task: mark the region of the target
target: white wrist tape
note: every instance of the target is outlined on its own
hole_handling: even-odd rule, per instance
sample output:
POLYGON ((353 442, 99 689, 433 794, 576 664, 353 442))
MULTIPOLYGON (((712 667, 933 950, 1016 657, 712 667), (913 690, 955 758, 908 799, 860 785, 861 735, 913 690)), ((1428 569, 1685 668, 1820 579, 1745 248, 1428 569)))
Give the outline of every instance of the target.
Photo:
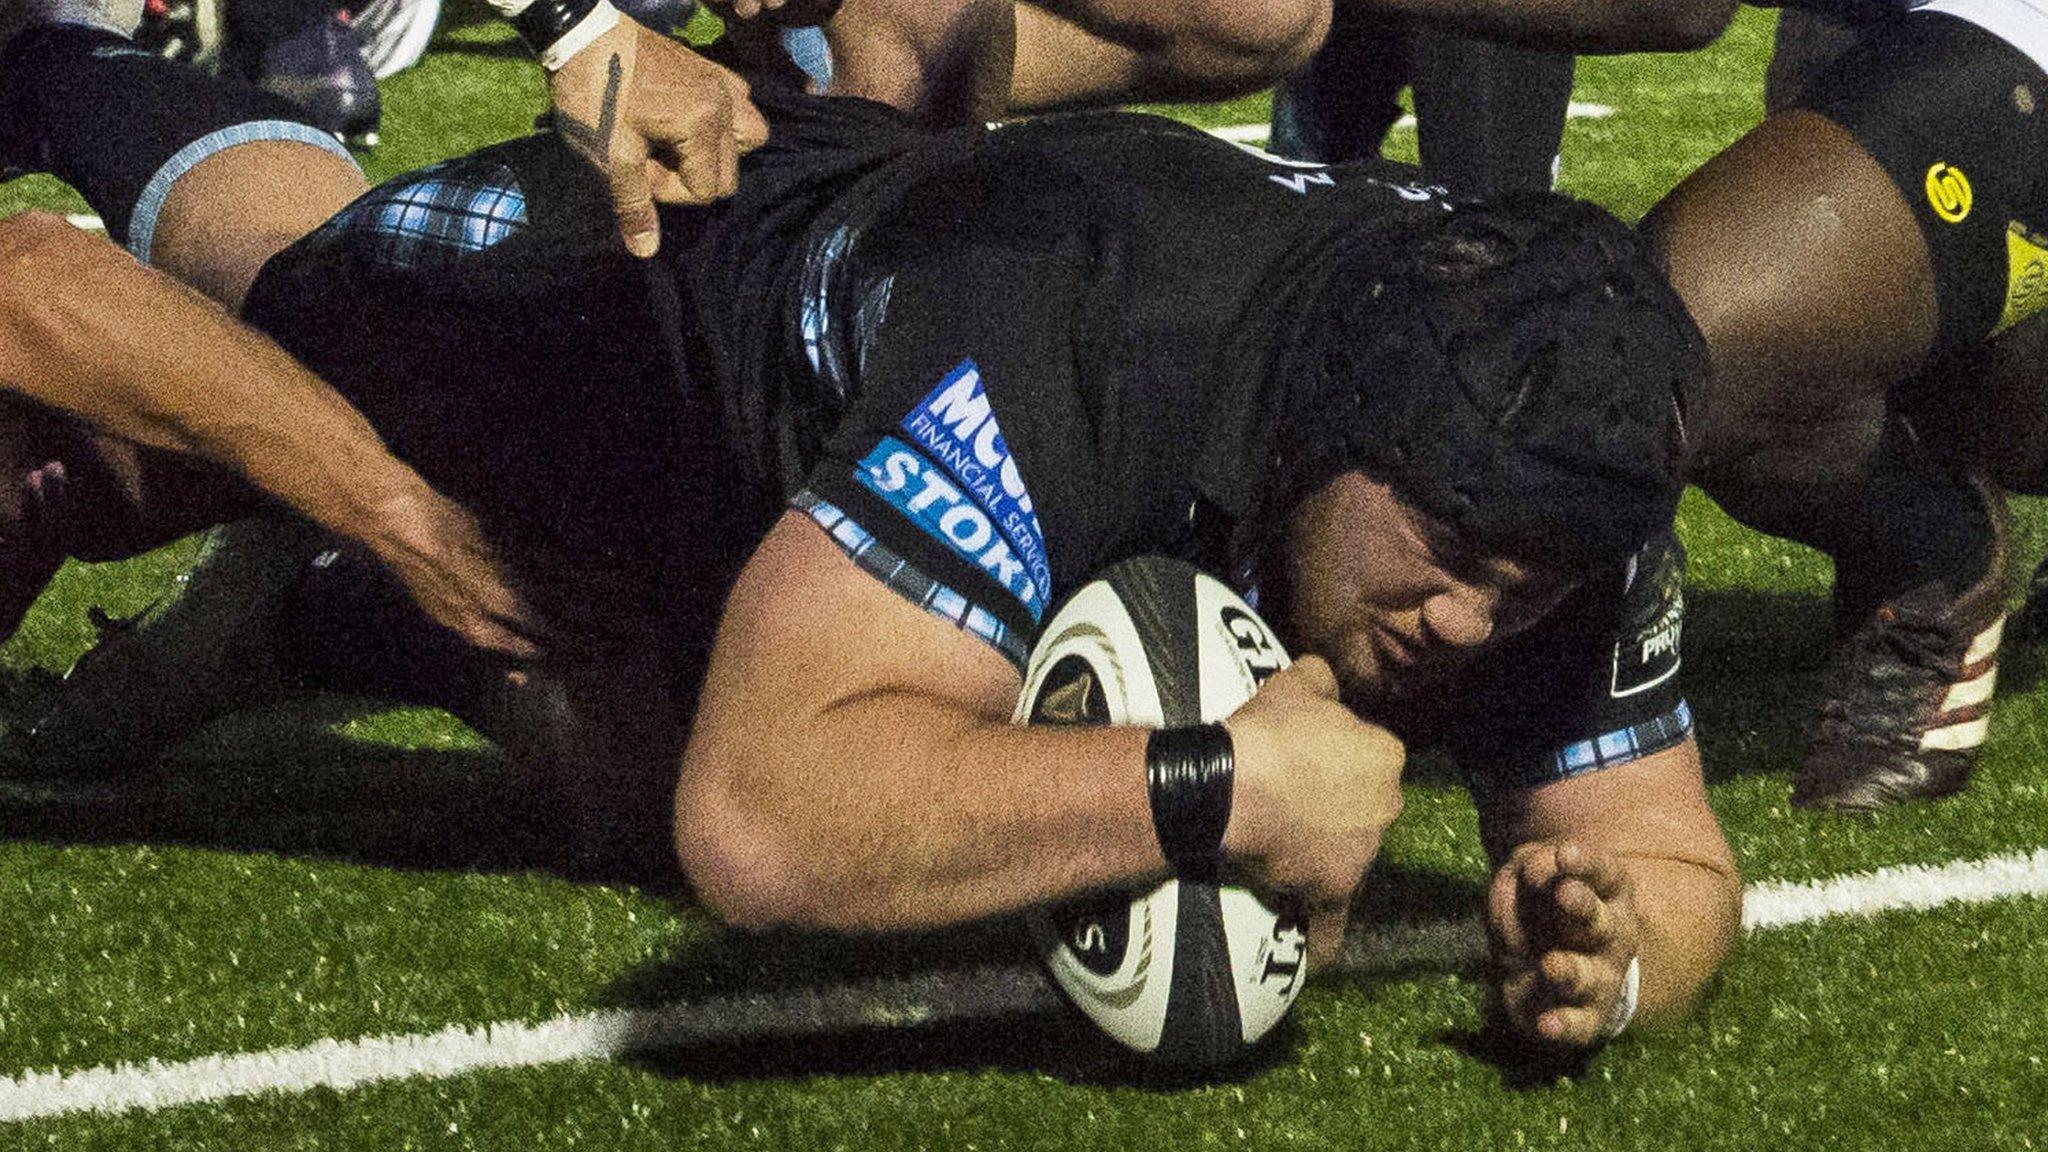
POLYGON ((567 32, 541 53, 540 62, 547 71, 554 72, 564 66, 570 58, 616 26, 621 17, 620 12, 607 0, 599 0, 598 4, 567 32))
POLYGON ((1639 1001, 1641 976, 1639 958, 1632 957, 1625 974, 1621 993, 1604 1030, 1605 1037, 1612 1038, 1621 1034, 1636 1015, 1639 1001))

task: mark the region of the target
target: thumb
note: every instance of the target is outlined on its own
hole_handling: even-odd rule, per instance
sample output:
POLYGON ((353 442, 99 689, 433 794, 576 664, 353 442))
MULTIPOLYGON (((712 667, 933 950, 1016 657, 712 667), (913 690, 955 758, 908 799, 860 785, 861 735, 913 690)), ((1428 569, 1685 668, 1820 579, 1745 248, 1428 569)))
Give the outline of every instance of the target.
POLYGON ((1314 655, 1305 655, 1296 659, 1283 674, 1291 673, 1300 687, 1324 699, 1335 701, 1339 698, 1338 686, 1332 669, 1324 658, 1314 655))

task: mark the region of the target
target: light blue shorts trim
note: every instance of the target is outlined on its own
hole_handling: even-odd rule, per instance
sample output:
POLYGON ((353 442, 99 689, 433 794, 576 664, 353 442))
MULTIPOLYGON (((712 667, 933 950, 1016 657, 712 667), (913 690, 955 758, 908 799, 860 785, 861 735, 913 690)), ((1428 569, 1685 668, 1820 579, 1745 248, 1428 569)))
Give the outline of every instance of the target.
POLYGON ((163 164, 150 179, 134 209, 128 231, 128 248, 139 261, 149 263, 158 215, 175 183, 205 159, 238 145, 262 141, 292 141, 313 145, 357 164, 346 148, 334 136, 297 121, 258 120, 225 127, 188 143, 163 164))

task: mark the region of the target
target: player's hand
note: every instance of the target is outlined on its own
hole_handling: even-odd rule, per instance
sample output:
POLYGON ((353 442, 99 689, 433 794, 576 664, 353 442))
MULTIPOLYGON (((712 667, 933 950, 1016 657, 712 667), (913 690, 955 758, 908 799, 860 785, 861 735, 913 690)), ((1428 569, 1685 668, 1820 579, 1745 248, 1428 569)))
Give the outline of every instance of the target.
POLYGON ((1632 879, 1618 860, 1569 840, 1532 842, 1519 846, 1495 875, 1489 892, 1487 918, 1500 1002, 1508 1023, 1521 1034, 1562 1048, 1589 1049, 1608 1037, 1621 1009, 1624 982, 1630 962, 1638 955, 1641 933, 1632 879))
POLYGON ((656 204, 703 204, 728 196, 736 189, 738 157, 767 140, 767 125, 751 101, 746 81, 675 40, 651 31, 629 18, 621 18, 616 26, 572 56, 551 78, 554 124, 564 141, 606 175, 623 242, 637 257, 653 256, 661 239, 656 204))
POLYGON ((1406 755, 1402 743, 1385 729, 1366 723, 1339 702, 1337 684, 1327 662, 1308 655, 1268 679, 1253 698, 1228 719, 1237 774, 1225 849, 1233 863, 1247 872, 1254 887, 1300 900, 1305 912, 1312 965, 1328 964, 1341 952, 1352 896, 1378 851, 1382 835, 1401 810, 1400 775, 1406 755))
POLYGON ((540 627, 502 569, 476 522, 459 506, 431 491, 386 504, 380 511, 378 532, 366 541, 427 614, 475 646, 524 664, 539 655, 540 627))

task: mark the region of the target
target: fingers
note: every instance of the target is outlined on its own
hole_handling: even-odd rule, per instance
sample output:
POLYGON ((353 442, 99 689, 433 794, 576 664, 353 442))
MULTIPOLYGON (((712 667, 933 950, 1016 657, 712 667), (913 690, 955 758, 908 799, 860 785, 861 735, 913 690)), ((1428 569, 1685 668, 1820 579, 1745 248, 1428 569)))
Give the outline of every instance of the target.
POLYGON ((652 257, 658 250, 660 241, 660 224, 645 165, 638 163, 615 165, 609 173, 612 197, 620 234, 628 250, 637 258, 652 257))
POLYGON ((733 111, 730 133, 735 146, 740 153, 751 151, 767 141, 770 131, 764 117, 752 101, 750 87, 746 80, 728 70, 720 69, 720 75, 733 111))

